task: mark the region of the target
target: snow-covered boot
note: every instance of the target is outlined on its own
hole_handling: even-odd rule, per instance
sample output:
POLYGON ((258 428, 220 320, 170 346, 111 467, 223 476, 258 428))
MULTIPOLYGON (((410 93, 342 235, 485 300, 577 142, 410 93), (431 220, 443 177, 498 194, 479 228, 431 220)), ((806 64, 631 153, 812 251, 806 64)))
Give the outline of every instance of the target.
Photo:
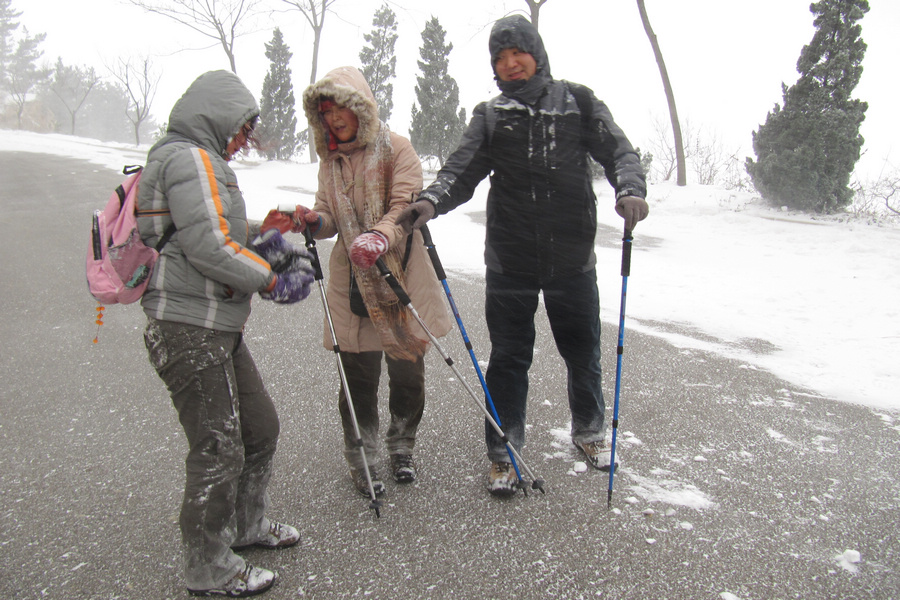
POLYGON ((390 457, 392 475, 395 481, 399 483, 410 483, 415 481, 417 474, 415 462, 410 454, 392 454, 390 457))
POLYGON ((253 566, 247 563, 243 570, 236 574, 220 588, 201 590, 187 588, 191 596, 209 596, 246 597, 256 595, 264 592, 273 586, 277 578, 277 574, 275 572, 253 566))
POLYGON ((265 537, 250 544, 243 544, 231 547, 233 551, 240 551, 252 547, 256 547, 268 549, 276 549, 285 548, 296 545, 300 539, 300 535, 297 529, 289 525, 278 523, 274 521, 270 521, 270 525, 265 537))
POLYGON ((507 462, 492 462, 489 474, 489 479, 488 488, 491 494, 498 496, 509 496, 516 493, 518 482, 518 477, 511 463, 507 462))
MULTIPOLYGON (((356 489, 364 496, 369 497, 370 493, 369 488, 364 469, 350 468, 350 476, 356 489)), ((385 492, 385 487, 383 483, 379 478, 373 467, 369 467, 369 471, 372 483, 373 490, 376 496, 382 496, 385 492)))
MULTIPOLYGON (((590 465, 597 469, 606 472, 610 471, 611 451, 611 447, 604 439, 599 441, 583 443, 577 442, 573 442, 576 447, 582 451, 590 465)), ((619 467, 618 460, 615 468, 619 467)))

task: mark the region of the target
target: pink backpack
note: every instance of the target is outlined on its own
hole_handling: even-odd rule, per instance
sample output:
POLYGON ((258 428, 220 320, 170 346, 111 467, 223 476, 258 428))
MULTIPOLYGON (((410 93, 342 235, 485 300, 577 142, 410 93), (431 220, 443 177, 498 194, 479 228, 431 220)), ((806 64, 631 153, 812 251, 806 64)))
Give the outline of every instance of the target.
POLYGON ((136 201, 142 170, 141 166, 126 166, 122 172, 129 176, 112 194, 104 210, 94 210, 93 217, 91 242, 86 259, 86 273, 89 291, 101 304, 128 304, 139 300, 147 286, 152 269, 163 247, 175 231, 174 224, 169 227, 154 248, 144 245, 137 229, 136 201))

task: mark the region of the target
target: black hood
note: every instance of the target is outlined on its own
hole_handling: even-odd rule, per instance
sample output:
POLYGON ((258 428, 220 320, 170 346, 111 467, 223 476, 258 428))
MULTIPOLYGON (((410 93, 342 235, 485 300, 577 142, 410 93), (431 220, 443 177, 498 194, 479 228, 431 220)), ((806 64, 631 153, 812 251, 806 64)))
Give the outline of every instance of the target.
POLYGON ((524 17, 520 15, 513 15, 499 20, 493 26, 489 41, 489 48, 491 56, 491 63, 498 86, 505 95, 515 98, 528 104, 535 104, 540 97, 547 83, 552 80, 549 61, 541 36, 531 23, 524 17), (516 48, 531 55, 535 60, 537 67, 535 75, 526 81, 515 81, 503 82, 497 76, 494 67, 501 51, 509 48, 516 48))

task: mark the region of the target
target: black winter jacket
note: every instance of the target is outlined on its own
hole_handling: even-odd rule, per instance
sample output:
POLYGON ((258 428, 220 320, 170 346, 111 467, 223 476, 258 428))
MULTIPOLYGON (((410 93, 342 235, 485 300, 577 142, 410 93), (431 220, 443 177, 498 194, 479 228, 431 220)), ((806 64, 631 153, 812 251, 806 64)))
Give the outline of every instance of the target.
MULTIPOLYGON (((587 87, 550 78, 543 45, 530 51, 538 61, 538 77, 544 77, 543 88, 533 105, 505 93, 492 100, 478 105, 457 149, 450 155, 434 181, 419 197, 434 203, 438 215, 446 213, 470 199, 480 181, 491 174, 491 185, 488 197, 485 258, 487 268, 496 272, 536 277, 538 283, 588 270, 595 266, 596 197, 593 191, 588 161, 589 154, 602 165, 618 199, 626 195, 646 197, 646 184, 639 158, 623 132, 615 123, 608 108, 587 87), (496 121, 490 128, 485 115, 490 109, 495 111, 496 121)), ((514 36, 507 44, 529 51, 526 43, 514 36)))

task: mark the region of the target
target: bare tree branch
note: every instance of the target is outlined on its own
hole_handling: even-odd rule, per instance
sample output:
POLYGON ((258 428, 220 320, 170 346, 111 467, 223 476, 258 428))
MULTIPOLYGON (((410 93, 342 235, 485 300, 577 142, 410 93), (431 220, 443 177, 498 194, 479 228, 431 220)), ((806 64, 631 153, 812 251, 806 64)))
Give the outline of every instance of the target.
POLYGON ((161 78, 161 73, 154 69, 150 57, 145 57, 139 60, 137 65, 131 58, 120 57, 117 64, 111 67, 107 67, 113 77, 124 86, 129 100, 129 104, 126 116, 132 124, 134 132, 135 144, 140 146, 140 126, 150 115, 150 108, 156 93, 159 82, 161 78))
POLYGON ((237 74, 234 52, 235 39, 247 32, 242 30, 244 22, 260 12, 259 6, 264 0, 127 0, 128 2, 149 12, 161 15, 171 19, 214 41, 220 45, 228 58, 231 71, 237 74))
POLYGON ((549 0, 525 0, 530 10, 530 19, 532 24, 537 31, 539 28, 539 18, 540 10, 541 6, 549 0))
POLYGON ((52 92, 61 102, 70 117, 70 134, 75 136, 75 130, 77 113, 81 109, 90 93, 100 80, 93 67, 80 68, 75 66, 71 67, 64 65, 61 58, 58 58, 55 69, 54 78, 50 88, 52 92))

